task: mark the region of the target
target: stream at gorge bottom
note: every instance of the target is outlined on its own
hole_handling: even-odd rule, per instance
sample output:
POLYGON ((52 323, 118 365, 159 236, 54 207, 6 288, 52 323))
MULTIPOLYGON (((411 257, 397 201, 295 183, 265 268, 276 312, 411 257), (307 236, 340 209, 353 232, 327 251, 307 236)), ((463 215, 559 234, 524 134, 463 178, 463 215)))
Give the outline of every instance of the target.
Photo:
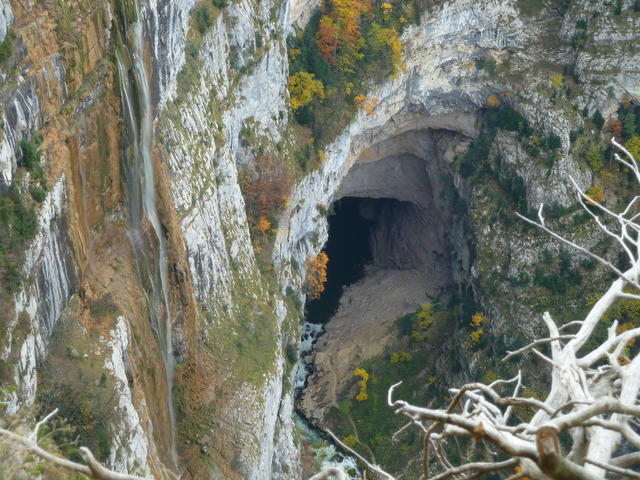
MULTIPOLYGON (((324 326, 335 314, 338 309, 344 290, 364 277, 367 266, 372 263, 371 235, 377 224, 376 212, 381 210, 384 205, 395 200, 346 197, 334 203, 333 210, 328 218, 329 232, 328 239, 323 250, 329 257, 325 289, 319 298, 308 300, 305 306, 305 322, 302 328, 301 357, 296 367, 296 397, 299 398, 307 383, 309 376, 313 371, 313 352, 315 343, 324 332, 324 326)), ((324 432, 312 426, 311 422, 298 410, 295 417, 295 423, 302 441, 302 462, 304 478, 328 467, 338 467, 343 469, 355 480, 363 478, 356 460, 339 449, 324 432)))

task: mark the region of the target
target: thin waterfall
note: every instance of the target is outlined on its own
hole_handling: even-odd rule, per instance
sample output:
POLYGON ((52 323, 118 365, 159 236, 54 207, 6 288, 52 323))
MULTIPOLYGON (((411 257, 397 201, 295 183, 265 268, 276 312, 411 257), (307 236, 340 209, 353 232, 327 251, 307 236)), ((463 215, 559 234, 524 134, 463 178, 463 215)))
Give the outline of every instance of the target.
POLYGON ((151 152, 153 144, 153 113, 148 79, 143 56, 144 33, 138 7, 138 20, 131 27, 131 35, 127 35, 128 50, 133 72, 133 83, 119 51, 116 55, 120 81, 120 87, 124 113, 131 137, 132 149, 129 160, 125 160, 125 172, 127 179, 127 199, 130 216, 137 240, 142 241, 143 219, 147 219, 151 225, 158 243, 157 265, 159 276, 159 284, 150 273, 149 279, 153 290, 149 300, 153 326, 158 336, 165 367, 167 386, 167 401, 170 420, 171 436, 171 448, 174 465, 179 465, 175 438, 176 426, 172 396, 175 361, 172 344, 172 323, 169 296, 168 263, 166 242, 156 204, 155 174, 151 152))

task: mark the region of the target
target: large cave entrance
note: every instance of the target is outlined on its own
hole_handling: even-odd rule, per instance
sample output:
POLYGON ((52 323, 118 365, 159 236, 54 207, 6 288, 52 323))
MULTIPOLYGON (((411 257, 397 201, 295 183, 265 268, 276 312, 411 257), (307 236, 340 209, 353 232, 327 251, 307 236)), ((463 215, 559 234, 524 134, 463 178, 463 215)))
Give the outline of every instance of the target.
POLYGON ((415 131, 395 138, 389 143, 370 150, 351 167, 335 195, 328 221, 328 239, 324 247, 329 259, 326 288, 319 299, 307 302, 306 317, 308 322, 324 325, 324 332, 318 339, 314 352, 306 358, 313 366, 313 372, 301 397, 302 411, 320 418, 326 409, 336 404, 336 392, 344 391, 353 381, 353 370, 367 360, 384 356, 397 341, 397 332, 392 328, 398 318, 414 312, 427 301, 446 306, 460 291, 460 286, 469 268, 469 240, 466 236, 466 205, 457 189, 445 151, 455 145, 457 138, 452 131, 415 131))
MULTIPOLYGON (((323 324, 336 315, 342 296, 346 289, 360 281, 366 285, 369 277, 401 291, 387 293, 384 297, 403 296, 409 288, 412 292, 401 303, 415 305, 415 300, 422 297, 426 299, 436 294, 442 280, 438 274, 437 286, 427 279, 436 277, 427 271, 437 268, 441 275, 449 260, 443 245, 434 233, 433 222, 429 218, 429 212, 410 202, 389 198, 351 197, 347 196, 336 201, 328 218, 328 240, 323 249, 329 258, 326 287, 320 298, 308 302, 306 306, 306 320, 312 323, 323 324)), ((402 308, 390 304, 391 308, 402 308)))

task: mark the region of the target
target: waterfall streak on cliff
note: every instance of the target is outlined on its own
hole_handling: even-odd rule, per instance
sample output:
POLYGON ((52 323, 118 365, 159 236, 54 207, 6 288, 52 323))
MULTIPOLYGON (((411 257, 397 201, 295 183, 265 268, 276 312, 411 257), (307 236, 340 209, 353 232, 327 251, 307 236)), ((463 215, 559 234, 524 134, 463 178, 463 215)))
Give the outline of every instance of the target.
POLYGON ((162 303, 164 326, 161 322, 161 310, 160 305, 150 308, 155 314, 155 325, 161 345, 161 350, 165 365, 167 385, 167 402, 170 419, 173 461, 176 466, 178 461, 175 440, 175 415, 172 398, 173 380, 175 365, 172 344, 171 312, 169 298, 168 263, 166 243, 156 204, 155 190, 154 169, 151 153, 153 142, 153 113, 149 87, 142 49, 143 41, 143 23, 139 21, 132 26, 133 39, 133 48, 131 54, 135 85, 130 84, 129 75, 119 54, 117 58, 122 98, 126 117, 133 139, 133 148, 132 157, 136 163, 127 167, 130 177, 127 185, 130 214, 135 228, 141 231, 143 218, 147 218, 152 227, 158 242, 158 266, 160 281, 159 290, 156 282, 150 281, 155 291, 150 300, 157 299, 162 303), (133 94, 134 90, 137 95, 134 101, 133 94))

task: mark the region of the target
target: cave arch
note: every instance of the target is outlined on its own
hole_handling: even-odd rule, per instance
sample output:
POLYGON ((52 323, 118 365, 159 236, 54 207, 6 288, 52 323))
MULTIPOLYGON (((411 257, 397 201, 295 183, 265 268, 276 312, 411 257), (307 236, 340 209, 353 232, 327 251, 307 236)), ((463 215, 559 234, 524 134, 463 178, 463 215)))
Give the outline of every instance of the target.
MULTIPOLYGON (((315 368, 301 399, 302 411, 317 417, 335 401, 327 392, 342 391, 352 379, 351 371, 363 361, 383 354, 392 334, 390 327, 398 317, 415 310, 423 303, 436 299, 445 303, 459 292, 469 275, 471 256, 467 208, 462 187, 456 176, 454 165, 455 158, 468 144, 468 136, 445 129, 418 129, 403 132, 365 148, 348 169, 332 199, 332 204, 337 216, 341 214, 341 203, 348 202, 362 217, 370 222, 367 247, 370 251, 370 259, 358 280, 344 288, 339 306, 325 326, 325 332, 317 342, 314 358, 315 368), (370 339, 375 342, 363 342, 363 332, 370 339)), ((329 245, 336 234, 333 227, 349 228, 349 222, 336 222, 329 217, 329 245)), ((335 290, 331 284, 327 290, 335 290)))

